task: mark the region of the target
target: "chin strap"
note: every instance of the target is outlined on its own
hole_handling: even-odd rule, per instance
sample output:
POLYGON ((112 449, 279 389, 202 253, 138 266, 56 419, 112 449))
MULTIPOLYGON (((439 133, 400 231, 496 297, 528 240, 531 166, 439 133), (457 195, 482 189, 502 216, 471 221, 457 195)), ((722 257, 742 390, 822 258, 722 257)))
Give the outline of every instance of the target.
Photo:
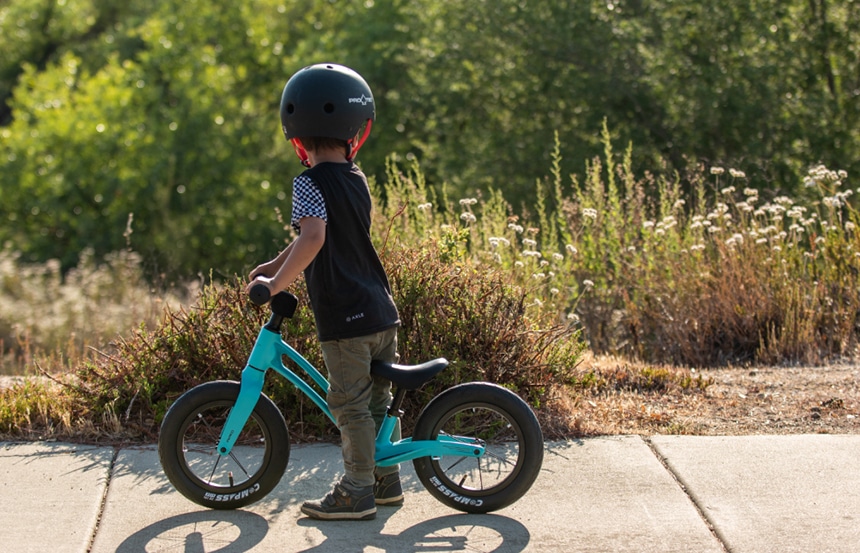
POLYGON ((368 119, 363 132, 357 141, 351 139, 348 143, 347 160, 352 161, 369 136, 372 125, 372 120, 368 119))
POLYGON ((304 147, 301 143, 299 138, 291 138, 290 141, 297 155, 301 161, 302 165, 309 168, 310 166, 308 155, 304 147))

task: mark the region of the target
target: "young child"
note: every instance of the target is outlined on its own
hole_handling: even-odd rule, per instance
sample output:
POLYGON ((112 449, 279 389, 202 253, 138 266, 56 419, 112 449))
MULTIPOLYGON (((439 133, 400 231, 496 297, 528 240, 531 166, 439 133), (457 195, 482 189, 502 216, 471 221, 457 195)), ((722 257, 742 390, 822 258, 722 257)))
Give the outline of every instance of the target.
MULTIPOLYGON (((368 520, 376 517, 376 504, 400 504, 404 500, 397 467, 374 467, 375 433, 391 400, 390 382, 370 375, 371 360, 398 361, 396 333, 401 320, 391 295, 389 282, 370 237, 371 201, 366 177, 352 161, 369 134, 375 115, 374 98, 365 80, 353 70, 336 64, 319 64, 304 68, 291 77, 283 91, 280 110, 283 131, 307 170, 294 179, 291 225, 300 235, 274 259, 257 267, 250 273, 251 285, 263 282, 273 295, 289 287, 303 270, 330 383, 327 401, 340 429, 345 474, 322 500, 305 502, 300 510, 312 518, 331 520, 368 520)), ((399 427, 392 438, 399 439, 399 427)))

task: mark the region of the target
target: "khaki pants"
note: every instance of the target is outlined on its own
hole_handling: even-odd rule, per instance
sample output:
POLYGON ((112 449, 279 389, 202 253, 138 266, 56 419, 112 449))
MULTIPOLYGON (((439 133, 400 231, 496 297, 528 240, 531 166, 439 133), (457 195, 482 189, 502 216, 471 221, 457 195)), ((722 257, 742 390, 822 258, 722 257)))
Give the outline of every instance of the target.
MULTIPOLYGON (((352 485, 360 488, 374 484, 374 462, 376 434, 392 398, 390 381, 370 375, 370 365, 372 360, 395 362, 400 358, 397 352, 397 328, 391 328, 374 334, 353 338, 321 342, 321 347, 330 385, 326 400, 341 432, 345 475, 352 485)), ((398 471, 399 466, 379 467, 376 474, 381 476, 398 471)), ((399 419, 392 440, 401 439, 399 419)))

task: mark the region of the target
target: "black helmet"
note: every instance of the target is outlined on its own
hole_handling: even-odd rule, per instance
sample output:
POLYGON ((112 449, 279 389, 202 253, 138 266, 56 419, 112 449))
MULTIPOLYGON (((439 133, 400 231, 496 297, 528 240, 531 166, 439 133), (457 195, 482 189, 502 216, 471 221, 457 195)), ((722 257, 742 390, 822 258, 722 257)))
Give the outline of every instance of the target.
POLYGON ((285 137, 292 142, 303 162, 307 159, 303 148, 295 139, 305 137, 326 137, 344 140, 349 146, 348 158, 352 159, 369 134, 372 123, 375 119, 375 103, 370 88, 364 79, 355 71, 342 65, 328 63, 308 66, 295 73, 284 86, 280 106, 280 116, 285 137), (354 140, 366 123, 366 128, 361 138, 354 144, 354 140))

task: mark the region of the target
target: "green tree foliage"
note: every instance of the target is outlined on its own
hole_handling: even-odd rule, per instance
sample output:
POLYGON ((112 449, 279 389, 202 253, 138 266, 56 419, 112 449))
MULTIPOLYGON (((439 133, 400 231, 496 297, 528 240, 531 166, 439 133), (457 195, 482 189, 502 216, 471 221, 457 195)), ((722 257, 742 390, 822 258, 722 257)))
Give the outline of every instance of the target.
MULTIPOLYGON (((260 256, 259 250, 276 249, 284 236, 273 206, 284 206, 289 193, 285 149, 277 118, 277 104, 284 77, 300 66, 285 67, 284 42, 297 35, 294 26, 312 15, 294 5, 294 12, 272 17, 285 9, 273 2, 220 5, 196 1, 164 1, 139 17, 118 20, 79 49, 75 40, 64 44, 45 68, 23 60, 14 95, 7 101, 14 118, 2 131, 2 155, 4 159, 2 219, 10 224, 0 234, 30 258, 59 258, 69 267, 86 246, 101 255, 130 245, 150 259, 151 270, 185 275, 213 267, 238 270, 260 256)), ((98 7, 110 12, 112 3, 44 3, 32 7, 32 13, 49 20, 65 8, 69 19, 83 18, 98 7)), ((25 19, 9 20, 3 22, 14 27, 25 19)))
POLYGON ((627 0, 472 0, 315 1, 280 0, 124 2, 120 0, 8 0, 0 4, 0 190, 0 240, 35 262, 57 257, 70 268, 86 246, 99 256, 130 246, 144 255, 151 274, 187 275, 216 269, 225 273, 242 272, 284 243, 283 219, 289 215, 290 177, 301 169, 280 133, 276 108, 285 79, 303 65, 329 59, 352 66, 369 80, 377 97, 378 119, 373 136, 359 158, 364 170, 381 182, 387 178, 386 158, 392 154, 420 160, 430 188, 464 196, 492 188, 503 193, 516 209, 535 209, 534 183, 551 165, 556 132, 566 154, 555 171, 562 175, 587 171, 584 161, 602 153, 601 130, 605 120, 616 142, 633 144, 632 161, 636 171, 681 172, 703 162, 744 168, 754 187, 796 193, 806 167, 819 162, 858 174, 860 160, 860 0, 655 1, 627 0))

